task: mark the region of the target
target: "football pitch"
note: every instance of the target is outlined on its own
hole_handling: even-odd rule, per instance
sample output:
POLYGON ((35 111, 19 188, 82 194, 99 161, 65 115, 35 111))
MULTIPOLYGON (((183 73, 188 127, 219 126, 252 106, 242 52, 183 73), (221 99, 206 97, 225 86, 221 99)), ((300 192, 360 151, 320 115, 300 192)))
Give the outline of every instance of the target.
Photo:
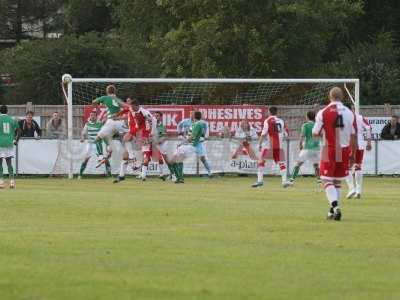
POLYGON ((189 178, 181 185, 150 179, 144 183, 131 179, 117 185, 106 179, 89 179, 70 181, 66 179, 18 179, 16 190, 0 190, 0 299, 193 299, 400 299, 400 178, 365 178, 363 200, 342 201, 343 218, 341 222, 327 221, 328 204, 324 193, 316 190, 314 178, 299 178, 295 187, 285 190, 281 187, 279 178, 266 178, 264 188, 250 189, 253 177, 221 177, 216 179, 189 178))

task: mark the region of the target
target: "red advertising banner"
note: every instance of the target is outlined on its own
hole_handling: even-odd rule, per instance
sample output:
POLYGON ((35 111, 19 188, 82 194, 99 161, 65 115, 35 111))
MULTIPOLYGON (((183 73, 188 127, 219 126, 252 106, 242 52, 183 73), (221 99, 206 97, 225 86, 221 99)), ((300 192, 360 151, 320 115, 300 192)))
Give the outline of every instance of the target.
MULTIPOLYGON (((163 124, 166 126, 167 132, 172 134, 177 132, 177 125, 184 119, 190 117, 190 112, 199 110, 202 113, 203 119, 209 123, 210 135, 217 135, 226 129, 233 131, 237 128, 242 120, 246 120, 259 131, 261 131, 266 114, 267 107, 259 105, 144 105, 143 107, 151 112, 159 111, 163 113, 163 124)), ((90 113, 94 108, 90 105, 84 106, 84 120, 88 119, 90 113)), ((100 115, 104 114, 105 108, 100 108, 100 115)))

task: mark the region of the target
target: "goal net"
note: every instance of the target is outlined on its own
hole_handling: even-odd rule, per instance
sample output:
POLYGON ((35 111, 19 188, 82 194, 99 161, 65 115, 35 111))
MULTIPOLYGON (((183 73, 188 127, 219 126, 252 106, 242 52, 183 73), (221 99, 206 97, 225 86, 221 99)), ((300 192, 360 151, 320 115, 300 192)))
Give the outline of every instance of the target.
MULTIPOLYGON (((213 169, 219 172, 230 172, 229 165, 233 167, 232 154, 241 142, 232 137, 232 133, 239 125, 242 120, 246 119, 260 131, 265 117, 266 107, 275 105, 278 109, 278 114, 287 124, 292 139, 299 136, 301 125, 304 121, 306 112, 310 110, 317 111, 326 104, 329 90, 335 86, 341 87, 345 94, 345 102, 359 108, 359 79, 160 79, 93 79, 71 78, 66 79, 64 74, 63 86, 68 108, 68 140, 60 141, 59 154, 55 163, 53 173, 58 174, 67 174, 71 177, 79 171, 79 165, 83 159, 84 147, 79 141, 80 134, 87 117, 87 111, 91 109, 92 100, 105 94, 106 85, 113 84, 117 89, 117 96, 123 100, 129 97, 134 98, 151 111, 160 111, 164 113, 163 118, 169 136, 168 147, 171 152, 176 146, 176 126, 179 121, 188 117, 191 110, 200 110, 205 120, 209 123, 210 135, 206 142, 207 155, 212 164, 213 169)), ((111 161, 114 174, 118 168, 118 162, 122 154, 122 148, 117 140, 114 140, 116 150, 111 161)), ((185 163, 185 172, 193 174, 204 171, 196 159, 185 163)), ((101 173, 101 170, 95 170, 89 165, 89 172, 101 173)))

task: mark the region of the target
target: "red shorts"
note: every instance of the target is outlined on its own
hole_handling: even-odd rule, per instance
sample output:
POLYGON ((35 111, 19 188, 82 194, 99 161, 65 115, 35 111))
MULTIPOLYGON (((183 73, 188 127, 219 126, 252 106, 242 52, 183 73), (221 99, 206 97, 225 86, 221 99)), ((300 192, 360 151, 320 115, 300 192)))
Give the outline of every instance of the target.
POLYGON ((360 149, 356 150, 355 159, 355 164, 359 165, 360 166, 362 165, 363 161, 364 154, 364 150, 358 150, 360 149))
POLYGON ((150 130, 148 130, 144 128, 137 128, 136 125, 132 125, 130 126, 129 127, 129 133, 133 136, 138 137, 136 138, 148 139, 150 136, 150 130))
POLYGON ((285 153, 283 149, 270 149, 264 148, 261 155, 261 160, 274 160, 275 163, 277 163, 285 160, 285 153))
POLYGON ((349 158, 351 152, 350 147, 340 148, 342 153, 336 153, 335 147, 331 147, 321 150, 327 153, 321 155, 320 168, 321 179, 334 179, 341 180, 348 176, 349 172, 349 158))

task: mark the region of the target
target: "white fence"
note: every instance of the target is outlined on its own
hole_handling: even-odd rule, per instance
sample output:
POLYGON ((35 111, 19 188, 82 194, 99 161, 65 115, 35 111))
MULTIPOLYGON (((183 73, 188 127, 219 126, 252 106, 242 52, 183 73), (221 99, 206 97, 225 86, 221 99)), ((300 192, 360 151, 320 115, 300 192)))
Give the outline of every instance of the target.
MULTIPOLYGON (((40 140, 30 139, 22 139, 16 150, 15 166, 18 174, 37 174, 43 175, 55 173, 64 173, 59 171, 63 168, 67 168, 67 162, 63 156, 66 148, 65 141, 52 140, 44 139, 40 140)), ((248 157, 243 156, 233 161, 231 157, 238 146, 238 142, 230 139, 216 139, 206 141, 205 143, 210 163, 214 173, 243 173, 252 174, 257 172, 257 163, 248 157)), ((367 174, 375 175, 384 174, 400 174, 400 141, 375 141, 373 144, 373 149, 365 154, 363 170, 367 174)), ((83 160, 86 144, 74 139, 74 174, 78 173, 81 161, 83 160)), ((286 148, 289 154, 288 166, 291 171, 298 154, 298 140, 291 140, 286 142, 286 148)), ((206 173, 203 167, 196 158, 185 160, 185 173, 189 174, 206 173)), ((122 147, 118 141, 113 141, 116 149, 111 160, 113 174, 117 174, 119 170, 119 160, 121 156, 122 147)), ((85 174, 100 174, 104 173, 104 167, 95 168, 97 162, 94 157, 89 163, 85 174)), ((277 167, 269 163, 266 169, 266 174, 278 174, 277 167)), ((301 174, 313 174, 312 166, 306 163, 301 170, 301 174)), ((156 173, 158 166, 157 162, 152 162, 149 167, 149 174, 156 173)), ((169 151, 172 153, 178 142, 177 140, 169 140, 168 145, 169 151)))

